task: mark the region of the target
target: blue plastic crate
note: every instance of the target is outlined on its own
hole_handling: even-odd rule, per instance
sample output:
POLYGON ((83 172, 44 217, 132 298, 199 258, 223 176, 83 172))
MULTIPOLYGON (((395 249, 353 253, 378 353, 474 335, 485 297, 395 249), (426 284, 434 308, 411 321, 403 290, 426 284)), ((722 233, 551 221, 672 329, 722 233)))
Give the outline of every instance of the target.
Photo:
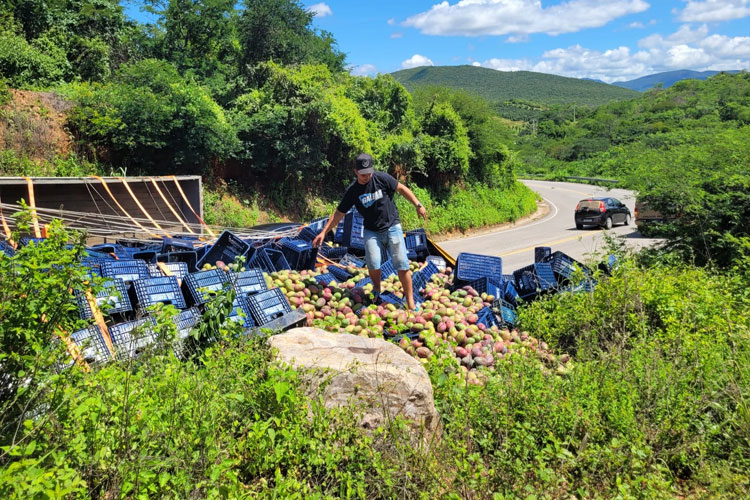
POLYGON ((502 278, 502 259, 498 257, 463 252, 458 255, 455 272, 456 278, 463 281, 471 281, 483 277, 489 277, 498 280, 502 278))
POLYGON ((349 280, 353 276, 349 272, 342 268, 338 266, 333 265, 329 265, 327 268, 328 272, 335 277, 337 282, 343 283, 349 280))
POLYGON ((101 270, 103 277, 118 278, 126 282, 130 282, 151 277, 150 276, 147 265, 144 261, 133 259, 126 259, 122 260, 114 260, 102 262, 101 270))
POLYGON ((299 239, 291 239, 285 238, 281 240, 281 250, 285 258, 291 269, 297 270, 310 269, 314 268, 318 249, 312 247, 310 243, 299 239))
POLYGON ((430 281, 433 275, 442 272, 439 268, 435 263, 431 261, 427 261, 427 263, 419 270, 419 274, 423 277, 426 282, 430 281))
POLYGON ((247 303, 252 314, 252 318, 259 327, 282 316, 292 310, 291 306, 286 297, 280 288, 274 288, 269 290, 256 294, 247 298, 247 303))
POLYGON ((173 320, 177 328, 177 339, 182 340, 186 339, 193 328, 201 321, 202 317, 199 309, 195 307, 191 307, 191 308, 181 311, 176 315, 174 316, 173 320))
POLYGON ((518 291, 517 291, 513 280, 513 276, 510 274, 510 280, 505 281, 505 285, 504 292, 503 296, 506 301, 515 306, 519 297, 518 291))
POLYGON ((412 288, 415 296, 426 287, 426 282, 423 276, 418 272, 412 273, 412 288))
POLYGON ((347 214, 344 219, 344 225, 342 237, 342 245, 351 248, 359 250, 364 250, 364 220, 357 210, 347 214))
POLYGON ((553 289, 557 287, 557 282, 551 264, 543 262, 534 263, 535 271, 537 276, 538 286, 541 290, 546 291, 553 289))
POLYGON ((202 271, 186 275, 182 283, 182 289, 185 297, 190 304, 199 305, 204 304, 210 300, 211 292, 219 292, 224 289, 225 283, 229 283, 229 278, 227 273, 218 269, 211 269, 213 270, 202 271))
POLYGON ((315 232, 316 235, 320 233, 325 227, 329 219, 327 216, 323 218, 319 218, 314 220, 310 222, 308 226, 311 230, 315 232))
POLYGON ((539 294, 556 288, 557 284, 551 265, 547 263, 536 263, 516 270, 513 274, 516 290, 520 298, 527 300, 531 300, 539 294))
POLYGON ((366 277, 355 283, 355 288, 362 288, 366 285, 369 284, 373 284, 372 280, 368 277, 366 277))
POLYGON ((575 293, 584 292, 593 292, 597 284, 597 280, 590 278, 586 278, 577 283, 571 283, 561 289, 561 291, 567 291, 575 293))
POLYGON ((195 241, 191 240, 178 239, 170 238, 164 238, 162 244, 161 253, 166 253, 186 251, 195 251, 195 241))
POLYGON ((138 260, 142 260, 147 263, 155 263, 157 254, 154 250, 143 250, 142 251, 136 252, 132 254, 132 258, 138 260))
POLYGON ((11 256, 15 255, 15 250, 12 245, 5 241, 0 241, 0 253, 2 253, 6 255, 11 256))
POLYGON ((549 256, 545 261, 551 265, 556 278, 559 283, 567 283, 576 272, 576 268, 582 271, 585 276, 590 276, 591 272, 586 266, 561 251, 556 251, 549 256))
POLYGON ((406 246, 407 250, 412 250, 419 254, 426 253, 428 250, 427 241, 427 237, 424 229, 420 228, 415 230, 407 231, 405 238, 406 246))
POLYGON ((517 323, 517 313, 515 307, 510 303, 502 299, 498 299, 493 302, 492 307, 493 312, 496 314, 496 319, 500 319, 502 321, 497 326, 508 328, 513 328, 517 323))
POLYGON ((302 227, 302 228, 297 236, 297 238, 308 242, 312 242, 319 233, 314 231, 314 230, 307 226, 302 227))
POLYGON ((250 248, 250 244, 245 241, 228 230, 224 230, 213 245, 202 257, 196 266, 199 270, 206 264, 216 265, 216 261, 223 261, 226 265, 234 262, 235 258, 246 254, 250 248))
POLYGON ((365 261, 360 259, 357 257, 347 253, 343 256, 339 262, 340 266, 351 266, 359 268, 365 268, 365 261))
POLYGON ((542 262, 546 259, 551 255, 551 247, 541 246, 539 247, 535 247, 534 252, 534 262, 537 263, 542 262))
POLYGON ((492 311, 490 307, 485 306, 477 313, 478 317, 477 324, 484 324, 485 328, 489 328, 495 325, 495 319, 492 311))
POLYGON ((323 256, 330 260, 338 261, 346 255, 348 251, 347 247, 334 247, 326 245, 322 245, 319 249, 319 253, 323 256))
MULTIPOLYGON (((227 318, 228 321, 239 322, 241 321, 244 328, 248 328, 256 326, 248 300, 254 296, 245 297, 241 296, 237 296, 234 301, 232 306, 232 310, 227 318)), ((259 293, 265 293, 264 291, 259 293)))
POLYGON ((97 276, 101 277, 102 275, 101 267, 103 262, 109 259, 104 259, 85 257, 80 262, 81 267, 87 269, 89 276, 97 276))
MULTIPOLYGON (((179 280, 181 280, 189 273, 187 264, 184 262, 161 262, 162 265, 174 276, 179 280)), ((151 277, 160 277, 164 275, 159 264, 154 263, 147 266, 151 277)))
POLYGON ((504 283, 498 283, 495 279, 484 277, 469 282, 469 284, 474 290, 480 294, 485 293, 492 295, 495 299, 504 297, 504 283))
POLYGON ((112 342, 118 357, 135 357, 146 347, 154 342, 155 336, 153 329, 155 322, 151 317, 123 323, 109 327, 109 331, 112 342))
POLYGON ((439 256, 427 256, 425 260, 428 263, 432 263, 439 272, 445 272, 447 265, 445 259, 439 256))
POLYGON ((381 279, 384 280, 393 275, 396 275, 397 273, 390 259, 382 263, 380 268, 381 272, 381 279))
POLYGON ((102 363, 112 359, 103 337, 100 328, 96 325, 92 325, 87 328, 76 331, 72 333, 70 338, 80 350, 80 355, 82 360, 90 364, 102 363))
POLYGON ((194 272, 198 271, 197 264, 199 256, 195 250, 191 251, 184 250, 186 251, 178 251, 165 254, 157 254, 157 261, 172 263, 175 262, 180 262, 185 263, 189 272, 194 272))
POLYGON ((325 273, 315 276, 315 280, 319 283, 323 285, 327 285, 334 281, 337 281, 334 275, 330 273, 325 273))
MULTIPOLYGON (((96 305, 104 314, 115 314, 129 312, 133 310, 128 293, 128 287, 121 279, 115 278, 104 282, 101 289, 94 298, 96 305)), ((78 306, 79 314, 82 319, 88 319, 93 318, 93 312, 84 292, 76 289, 74 292, 78 306)))
POLYGON ((19 241, 20 246, 26 246, 30 244, 38 244, 46 242, 46 238, 38 238, 26 236, 22 236, 19 241))
POLYGON ((257 268, 252 268, 236 273, 230 273, 230 279, 232 282, 237 296, 247 296, 262 292, 268 289, 262 270, 257 268))
POLYGON ((143 310, 157 303, 170 304, 179 309, 186 309, 187 305, 177 280, 176 276, 162 276, 144 279, 133 282, 133 287, 137 303, 138 309, 143 310))
POLYGON ((406 300, 397 296, 391 292, 384 292, 379 295, 379 299, 381 303, 390 303, 400 308, 405 306, 406 300))
POLYGON ((102 253, 107 255, 111 257, 111 254, 115 253, 116 247, 119 245, 111 244, 104 243, 102 244, 98 244, 87 247, 87 250, 102 253))
POLYGON ((282 252, 268 247, 264 247, 258 249, 248 263, 252 267, 257 267, 263 269, 265 272, 270 273, 281 270, 291 269, 282 252))

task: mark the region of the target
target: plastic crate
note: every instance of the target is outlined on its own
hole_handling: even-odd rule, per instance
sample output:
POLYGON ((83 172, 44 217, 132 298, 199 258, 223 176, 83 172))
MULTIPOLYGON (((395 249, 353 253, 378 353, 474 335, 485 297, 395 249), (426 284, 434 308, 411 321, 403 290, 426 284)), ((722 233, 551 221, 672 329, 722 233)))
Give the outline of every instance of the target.
MULTIPOLYGON (((104 282, 101 289, 94 298, 97 307, 105 314, 115 314, 129 312, 133 310, 128 293, 128 287, 121 279, 115 278, 104 282)), ((79 314, 82 319, 88 319, 93 318, 93 312, 84 292, 79 290, 74 291, 78 308, 79 314)))
POLYGON ((365 261, 362 260, 348 253, 343 256, 339 262, 340 266, 351 266, 359 268, 365 268, 365 261))
POLYGON ((353 276, 349 272, 339 266, 329 265, 327 268, 329 273, 335 277, 337 282, 342 283, 347 281, 353 276))
POLYGON ((355 284, 355 288, 362 288, 366 285, 369 284, 373 284, 372 280, 368 277, 362 279, 356 283, 355 284))
POLYGON ((70 338, 81 351, 81 356, 82 360, 90 364, 105 362, 112 358, 103 337, 100 328, 96 325, 92 325, 87 328, 76 331, 71 334, 70 338))
POLYGON ((384 292, 379 295, 379 303, 389 303, 394 305, 400 308, 406 306, 406 299, 399 297, 392 292, 384 292))
POLYGON ((19 245, 22 246, 26 246, 30 244, 38 244, 46 242, 46 238, 38 238, 26 236, 22 236, 19 241, 19 245))
POLYGON ((540 293, 554 289, 557 285, 551 265, 547 263, 536 263, 516 270, 513 274, 517 292, 520 297, 525 300, 530 300, 540 293))
POLYGON ((307 227, 314 231, 316 235, 320 233, 325 227, 329 219, 327 216, 323 218, 319 218, 311 221, 307 227))
MULTIPOLYGON (((197 253, 195 250, 191 251, 181 251, 171 252, 166 255, 166 262, 170 263, 177 262, 181 262, 185 263, 189 272, 195 272, 199 270, 197 267, 198 258, 199 258, 197 253)), ((161 254, 162 257, 165 254, 161 254)))
POLYGON ((586 276, 590 276, 591 272, 586 266, 561 251, 556 251, 549 256, 545 261, 551 265, 556 278, 559 283, 567 283, 573 276, 576 272, 576 269, 580 269, 586 276))
MULTIPOLYGON (((189 273, 187 264, 184 262, 161 262, 161 265, 165 267, 169 272, 179 280, 181 280, 189 273)), ((160 277, 164 276, 160 266, 156 263, 147 265, 151 277, 160 277)))
POLYGON ((515 306, 519 297, 518 291, 516 289, 513 279, 512 274, 509 280, 505 281, 504 293, 503 296, 506 301, 515 306))
POLYGON ((538 285, 541 290, 546 291, 557 287, 557 282, 551 264, 543 262, 539 262, 534 264, 536 276, 537 274, 538 285))
POLYGON ((257 268, 251 268, 237 273, 230 273, 230 279, 237 295, 244 297, 265 291, 268 289, 262 270, 257 268))
POLYGON ((482 277, 489 277, 498 280, 502 278, 502 259, 498 257, 463 252, 458 255, 455 272, 456 278, 463 281, 472 281, 482 277))
POLYGON ((147 265, 144 261, 133 259, 126 259, 122 260, 114 260, 102 262, 101 270, 103 277, 118 278, 126 282, 130 282, 151 277, 150 276, 147 265))
POLYGON ((187 309, 174 316, 173 320, 177 328, 176 340, 174 348, 174 352, 178 358, 185 359, 187 354, 185 341, 189 336, 194 327, 202 320, 200 311, 195 307, 187 309))
MULTIPOLYGON (((298 308, 264 324, 261 328, 273 331, 283 331, 292 328, 305 326, 307 323, 307 316, 301 308, 298 308)), ((262 333, 257 329, 253 332, 256 334, 262 333)))
POLYGON ((195 251, 195 246, 194 241, 188 240, 168 238, 164 238, 162 244, 161 253, 167 253, 185 251, 195 251))
POLYGON ((439 268, 433 261, 429 261, 419 270, 419 274, 423 277, 426 282, 429 282, 434 274, 443 272, 439 268))
POLYGON ((412 288, 415 296, 426 287, 426 282, 423 276, 418 272, 412 273, 412 288))
POLYGON ((498 283, 495 279, 484 277, 470 282, 469 284, 474 290, 480 294, 485 293, 492 295, 495 299, 504 297, 504 285, 502 282, 498 283))
POLYGON ((597 284, 597 281, 593 279, 588 278, 582 280, 578 283, 573 284, 569 284, 565 287, 561 288, 561 291, 567 291, 575 293, 584 292, 593 292, 597 284))
POLYGON ((239 256, 245 255, 251 245, 229 231, 225 230, 221 234, 217 240, 209 250, 208 249, 196 265, 198 269, 202 268, 204 264, 216 265, 216 261, 222 261, 226 264, 230 264, 239 256))
POLYGON ((138 320, 122 323, 109 327, 109 331, 112 342, 118 356, 135 357, 146 347, 154 342, 155 336, 153 329, 155 322, 152 318, 144 318, 138 320), (137 335, 134 333, 138 331, 137 335))
POLYGON ((428 263, 432 263, 440 273, 445 272, 447 265, 445 259, 439 256, 427 256, 425 260, 428 263))
POLYGON ((137 303, 138 309, 143 310, 157 303, 170 304, 179 309, 186 309, 187 305, 175 275, 149 278, 133 282, 133 288, 137 303))
POLYGON ((517 313, 514 306, 510 303, 502 299, 498 299, 493 302, 492 307, 493 312, 496 314, 496 319, 502 320, 497 326, 508 328, 513 328, 517 323, 517 313))
POLYGON ((382 263, 380 268, 381 274, 381 279, 384 280, 393 275, 397 274, 395 269, 390 259, 382 263))
POLYGON ((15 250, 12 245, 5 241, 0 241, 0 253, 2 253, 8 256, 12 256, 15 255, 15 250))
POLYGON ((485 306, 477 312, 478 317, 477 324, 484 324, 485 328, 489 328, 495 325, 495 320, 494 315, 490 307, 485 306))
POLYGON ((191 305, 201 305, 206 303, 210 298, 210 292, 219 292, 224 289, 224 285, 230 281, 227 273, 218 269, 211 269, 213 270, 202 271, 186 275, 182 283, 182 288, 184 296, 191 305))
POLYGON ((281 250, 285 258, 291 269, 297 270, 310 269, 314 268, 318 250, 317 248, 313 248, 310 243, 299 239, 285 239, 281 239, 281 250))
POLYGON ((319 275, 315 276, 315 280, 319 283, 323 285, 327 285, 334 281, 337 281, 335 276, 333 274, 329 273, 324 273, 319 275))
POLYGON ((537 263, 542 262, 546 259, 551 255, 551 247, 542 246, 540 247, 535 247, 534 252, 534 262, 537 263))
POLYGON ((89 257, 85 257, 81 260, 80 264, 82 268, 88 269, 89 276, 97 276, 101 277, 102 275, 101 267, 103 262, 108 259, 93 258, 89 257))
POLYGON ((297 238, 308 242, 312 242, 319 233, 314 231, 314 230, 307 226, 302 228, 297 236, 297 238))
POLYGON ((87 247, 87 250, 101 253, 105 254, 109 256, 115 252, 117 245, 113 244, 108 244, 104 243, 102 244, 98 244, 87 247))
POLYGON ((142 260, 147 263, 155 263, 157 254, 154 250, 143 250, 142 251, 136 252, 132 254, 132 258, 138 260, 142 260))
MULTIPOLYGON (((256 326, 248 300, 254 296, 247 297, 237 296, 233 302, 232 309, 227 319, 228 321, 239 322, 241 321, 244 328, 248 328, 256 326)), ((264 291, 259 293, 265 293, 264 291)))
POLYGON ((274 288, 269 290, 256 294, 247 298, 247 303, 252 314, 252 318, 259 327, 292 311, 292 309, 286 297, 280 288, 274 288))
POLYGON ((249 266, 259 268, 268 273, 290 268, 289 264, 281 251, 266 247, 257 249, 257 250, 250 259, 247 264, 249 266))
POLYGON ((342 237, 342 245, 359 250, 364 250, 364 220, 358 212, 354 211, 347 214, 344 219, 344 225, 342 237))
POLYGON ((335 247, 323 245, 319 249, 319 254, 325 257, 330 260, 338 261, 346 255, 348 251, 347 247, 335 247))
POLYGON ((418 254, 422 253, 426 253, 428 251, 427 242, 427 237, 424 229, 420 228, 415 230, 407 231, 405 238, 406 246, 407 250, 413 250, 418 254))

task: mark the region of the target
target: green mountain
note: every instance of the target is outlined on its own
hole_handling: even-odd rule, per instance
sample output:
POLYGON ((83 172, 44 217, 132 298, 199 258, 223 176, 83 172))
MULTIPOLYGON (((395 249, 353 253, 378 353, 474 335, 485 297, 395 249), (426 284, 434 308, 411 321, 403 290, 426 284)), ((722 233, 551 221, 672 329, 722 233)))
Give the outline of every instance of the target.
MULTIPOLYGON (((663 84, 663 88, 668 88, 678 81, 689 79, 693 79, 704 80, 719 73, 719 71, 707 71, 677 70, 649 75, 636 79, 627 81, 613 82, 612 85, 639 91, 645 91, 659 84, 663 84)), ((739 71, 735 70, 733 71, 727 71, 727 73, 736 73, 739 71)))
POLYGON ((508 116, 515 110, 535 113, 537 105, 563 105, 572 104, 593 107, 611 102, 631 99, 638 96, 638 92, 594 81, 526 71, 504 72, 487 68, 464 65, 462 66, 444 66, 422 67, 398 71, 390 74, 410 91, 419 86, 437 85, 460 89, 480 95, 495 105, 503 116, 515 119, 528 119, 528 116, 508 116))

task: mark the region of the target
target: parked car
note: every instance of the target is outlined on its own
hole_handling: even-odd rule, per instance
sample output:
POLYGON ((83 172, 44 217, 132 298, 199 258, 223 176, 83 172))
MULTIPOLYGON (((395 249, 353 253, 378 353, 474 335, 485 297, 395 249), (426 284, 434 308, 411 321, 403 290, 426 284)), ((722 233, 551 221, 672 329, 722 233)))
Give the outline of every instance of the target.
POLYGON ((581 200, 577 205, 575 211, 575 223, 577 229, 581 229, 585 226, 597 226, 609 229, 615 224, 621 223, 625 225, 629 225, 631 220, 631 215, 630 211, 625 204, 614 198, 607 197, 605 198, 592 198, 581 200))
POLYGON ((636 199, 634 217, 635 224, 641 233, 648 236, 656 236, 661 235, 664 225, 672 222, 679 218, 679 216, 671 215, 666 215, 655 209, 646 201, 642 199, 636 199))

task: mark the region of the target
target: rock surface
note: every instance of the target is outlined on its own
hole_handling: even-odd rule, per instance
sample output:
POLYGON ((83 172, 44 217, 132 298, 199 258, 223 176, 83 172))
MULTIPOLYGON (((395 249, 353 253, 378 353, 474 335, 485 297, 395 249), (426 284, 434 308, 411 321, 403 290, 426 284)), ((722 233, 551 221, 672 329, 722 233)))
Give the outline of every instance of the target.
POLYGON ((414 432, 424 431, 423 438, 430 439, 438 427, 439 418, 434 405, 432 386, 426 371, 419 361, 410 356, 397 346, 385 340, 360 337, 355 335, 330 333, 317 328, 303 327, 269 337, 269 344, 277 350, 277 359, 298 369, 318 369, 311 372, 311 390, 316 392, 322 382, 329 381, 324 387, 322 394, 327 408, 346 406, 353 402, 361 407, 362 413, 361 425, 368 429, 378 428, 396 416, 405 418, 414 432))

